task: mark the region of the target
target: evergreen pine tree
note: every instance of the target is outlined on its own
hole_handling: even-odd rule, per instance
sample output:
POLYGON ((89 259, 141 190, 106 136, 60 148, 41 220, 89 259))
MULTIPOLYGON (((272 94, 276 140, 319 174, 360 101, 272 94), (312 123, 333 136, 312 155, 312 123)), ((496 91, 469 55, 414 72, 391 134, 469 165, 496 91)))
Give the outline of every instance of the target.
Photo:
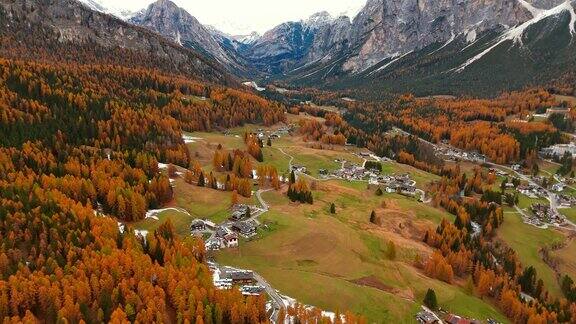
POLYGON ((203 172, 201 172, 199 176, 198 183, 197 185, 200 187, 204 187, 205 185, 205 180, 203 172))
POLYGON ((296 181, 296 179, 294 171, 292 170, 290 175, 290 179, 289 180, 290 184, 294 184, 296 181))
POLYGON ((424 305, 425 305, 432 310, 436 310, 438 308, 438 304, 436 295, 434 290, 432 289, 428 289, 423 301, 424 305))
POLYGON ((370 217, 370 221, 371 223, 376 224, 376 214, 374 210, 372 210, 370 217))

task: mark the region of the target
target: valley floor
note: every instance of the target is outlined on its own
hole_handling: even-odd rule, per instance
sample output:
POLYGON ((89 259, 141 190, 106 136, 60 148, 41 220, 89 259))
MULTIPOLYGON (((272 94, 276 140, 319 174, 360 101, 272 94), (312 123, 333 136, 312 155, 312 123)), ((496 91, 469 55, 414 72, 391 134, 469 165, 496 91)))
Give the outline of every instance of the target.
MULTIPOLYGON (((313 184, 314 205, 291 203, 285 194, 286 186, 278 191, 267 191, 260 196, 271 208, 258 218, 262 226, 255 237, 241 240, 239 248, 222 250, 213 254, 217 263, 256 271, 281 293, 297 299, 301 303, 312 305, 331 311, 349 310, 366 316, 370 323, 413 322, 427 289, 432 288, 436 291, 441 307, 447 311, 471 318, 482 319, 493 318, 504 323, 508 320, 489 302, 478 298, 462 282, 452 285, 427 277, 415 264, 428 258, 432 251, 422 240, 425 230, 436 227, 443 218, 455 220, 451 214, 421 202, 417 199, 393 193, 376 196, 374 187, 369 188, 367 181, 316 180, 320 170, 338 170, 342 165, 336 159, 362 164, 356 148, 332 146, 321 149, 313 148, 295 134, 274 140, 271 147, 264 146, 264 164, 274 165, 287 178, 290 165, 306 166, 308 175, 300 174, 313 184), (369 222, 372 209, 379 217, 377 225, 369 222), (389 250, 392 241, 396 248, 395 256, 391 258, 389 250), (336 215, 329 212, 331 202, 336 205, 336 215)), ((152 231, 166 219, 171 219, 180 235, 187 237, 192 219, 200 218, 219 223, 228 218, 231 201, 231 193, 193 186, 178 178, 174 179, 175 195, 173 206, 183 208, 186 212, 171 209, 157 215, 158 219, 148 219, 131 225, 135 228, 152 231)), ((259 126, 249 126, 222 133, 189 133, 189 149, 206 171, 211 170, 211 159, 214 151, 219 143, 226 149, 243 148, 242 136, 245 130, 258 132, 259 126)), ((416 187, 424 189, 427 183, 439 177, 395 162, 383 162, 383 175, 407 173, 416 181, 416 187)), ((249 199, 241 199, 241 203, 259 205, 255 195, 249 199)))

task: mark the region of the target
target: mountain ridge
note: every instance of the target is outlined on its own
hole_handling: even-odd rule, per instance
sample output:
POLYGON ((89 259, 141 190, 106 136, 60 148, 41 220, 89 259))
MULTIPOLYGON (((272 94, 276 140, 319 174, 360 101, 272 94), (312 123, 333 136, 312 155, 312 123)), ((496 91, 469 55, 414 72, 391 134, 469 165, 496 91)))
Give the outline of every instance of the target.
MULTIPOLYGON (((345 16, 332 17, 328 12, 320 12, 301 20, 282 23, 262 35, 234 36, 222 32, 210 26, 204 26, 193 16, 169 0, 159 0, 127 21, 161 35, 176 47, 186 47, 213 61, 227 71, 244 80, 253 80, 261 84, 279 82, 288 85, 309 86, 339 89, 348 87, 401 92, 408 90, 425 94, 438 89, 443 81, 453 94, 469 93, 472 88, 483 89, 483 94, 495 94, 495 89, 514 90, 524 86, 544 84, 557 76, 543 70, 548 67, 556 74, 565 73, 558 66, 566 64, 568 72, 573 59, 569 54, 557 56, 549 62, 540 61, 537 56, 545 57, 550 49, 524 44, 522 38, 537 25, 544 30, 570 30, 569 35, 560 41, 558 35, 543 32, 537 37, 550 39, 550 45, 562 52, 575 34, 576 15, 573 0, 517 0, 489 1, 474 0, 463 2, 457 0, 435 1, 397 1, 369 0, 353 19, 345 16), (490 87, 491 80, 485 76, 485 72, 471 67, 477 64, 497 75, 506 68, 493 69, 498 65, 485 62, 509 61, 512 54, 516 60, 525 60, 531 75, 522 74, 522 82, 509 82, 502 76, 495 78, 503 81, 490 87), (557 28, 557 16, 569 13, 567 20, 562 22, 568 28, 557 28), (498 60, 492 58, 492 51, 497 49, 498 60), (465 84, 460 88, 451 85, 459 82, 465 84), (514 48, 506 53, 499 47, 514 48), (464 80, 479 79, 476 84, 464 80), (542 66, 531 66, 537 61, 542 66)), ((81 0, 94 2, 98 0, 81 0)))
POLYGON ((87 64, 94 62, 161 69, 169 73, 182 75, 210 82, 226 84, 238 84, 221 65, 192 50, 185 49, 143 28, 129 24, 113 16, 95 11, 75 0, 26 0, 18 1, 0 0, 0 12, 5 18, 6 24, 0 25, 0 35, 4 40, 0 46, 0 50, 3 56, 16 58, 43 59, 49 57, 55 60, 87 64))
POLYGON ((141 11, 129 19, 128 22, 141 27, 147 28, 167 38, 184 47, 193 49, 204 53, 228 68, 230 72, 240 75, 244 75, 249 74, 249 69, 240 57, 236 55, 235 50, 226 44, 225 37, 214 30, 203 25, 193 16, 185 10, 179 7, 173 2, 169 0, 159 0, 150 4, 146 9, 141 11))

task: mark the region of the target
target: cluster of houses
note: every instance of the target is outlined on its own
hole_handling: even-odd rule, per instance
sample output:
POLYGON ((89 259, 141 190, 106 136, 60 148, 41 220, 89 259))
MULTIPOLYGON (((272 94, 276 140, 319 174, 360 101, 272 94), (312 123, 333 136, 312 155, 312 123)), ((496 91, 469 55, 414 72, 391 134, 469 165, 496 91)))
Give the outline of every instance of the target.
POLYGON ((552 224, 559 225, 564 223, 565 221, 564 217, 557 213, 547 205, 545 205, 538 203, 536 203, 531 206, 531 209, 533 216, 526 220, 528 223, 537 226, 544 226, 547 224, 552 224))
POLYGON ((249 216, 262 210, 255 206, 250 206, 242 204, 238 204, 233 206, 229 220, 219 225, 208 220, 198 219, 193 220, 190 226, 191 231, 193 235, 207 233, 212 235, 206 240, 205 245, 207 250, 219 250, 223 248, 233 248, 238 247, 240 236, 247 238, 255 236, 257 232, 258 222, 249 216))
POLYGON ((541 155, 545 157, 560 157, 564 156, 565 153, 568 153, 572 155, 572 156, 576 156, 576 142, 571 142, 573 143, 565 144, 558 144, 545 148, 543 148, 540 152, 541 155))
MULTIPOLYGON (((371 179, 377 177, 378 175, 377 171, 369 169, 366 169, 362 166, 350 163, 344 163, 344 167, 333 172, 329 175, 335 178, 342 179, 350 181, 357 180, 362 180, 371 179)), ((339 160, 335 160, 336 163, 343 162, 339 160)), ((325 173, 325 170, 321 170, 324 171, 319 174, 325 173)))
POLYGON ((560 194, 561 195, 557 195, 557 201, 560 208, 568 208, 575 207, 576 205, 576 197, 574 196, 572 196, 560 194))
POLYGON ((416 196, 416 181, 412 179, 408 173, 403 174, 385 176, 381 176, 377 178, 379 184, 385 186, 385 191, 389 193, 398 193, 409 196, 416 196))
POLYGON ((535 199, 539 198, 540 197, 545 197, 548 195, 545 189, 542 188, 533 184, 527 184, 525 185, 519 185, 517 188, 518 192, 522 193, 523 194, 530 198, 535 199))
POLYGON ((435 146, 436 155, 442 157, 446 160, 455 161, 468 161, 478 163, 484 163, 488 160, 486 156, 477 152, 467 152, 463 150, 458 149, 448 145, 443 146, 435 146))
MULTIPOLYGON (((483 323, 482 321, 471 319, 464 318, 464 317, 443 311, 439 311, 440 316, 428 309, 423 307, 422 311, 418 312, 416 315, 416 322, 423 324, 438 324, 442 323, 457 324, 479 324, 483 323)), ((487 319, 485 323, 494 324, 498 324, 498 322, 492 319, 487 319)))
MULTIPOLYGON (((326 170, 319 170, 320 175, 326 178, 330 177, 352 181, 353 180, 367 180, 370 185, 378 186, 382 186, 387 193, 399 193, 410 196, 415 196, 417 191, 416 188, 416 181, 413 180, 408 173, 403 174, 381 175, 379 170, 369 168, 349 163, 348 164, 344 163, 344 167, 329 174, 328 174, 326 170)), ((344 161, 336 160, 336 162, 346 162, 344 161)))
MULTIPOLYGON (((265 130, 261 128, 256 131, 255 133, 258 138, 262 140, 263 140, 267 137, 271 139, 276 139, 289 135, 290 132, 295 128, 295 124, 291 124, 283 126, 275 130, 265 130)), ((232 133, 228 130, 226 130, 222 132, 226 136, 232 136, 232 133)), ((239 135, 234 135, 235 137, 239 137, 239 135)))

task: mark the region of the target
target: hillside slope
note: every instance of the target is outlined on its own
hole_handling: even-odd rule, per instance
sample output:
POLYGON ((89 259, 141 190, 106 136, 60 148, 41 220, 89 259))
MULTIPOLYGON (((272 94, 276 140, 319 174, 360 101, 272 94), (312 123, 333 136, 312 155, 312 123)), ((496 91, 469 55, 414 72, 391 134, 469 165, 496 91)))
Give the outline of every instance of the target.
POLYGON ((109 15, 94 11, 75 0, 22 0, 16 1, 0 0, 0 21, 6 22, 0 25, 0 56, 23 59, 42 59, 86 63, 90 62, 123 65, 127 66, 159 69, 171 73, 175 73, 211 82, 230 84, 236 83, 221 65, 195 51, 183 48, 145 29, 131 25, 109 15))

